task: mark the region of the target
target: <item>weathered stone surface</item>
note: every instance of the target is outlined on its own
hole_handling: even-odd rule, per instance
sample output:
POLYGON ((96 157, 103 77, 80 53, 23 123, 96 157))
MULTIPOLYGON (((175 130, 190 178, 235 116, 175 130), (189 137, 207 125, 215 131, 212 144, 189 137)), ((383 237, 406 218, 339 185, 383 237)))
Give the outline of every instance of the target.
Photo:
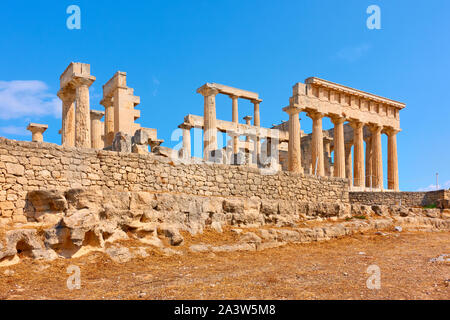
POLYGON ((173 226, 164 224, 165 225, 163 225, 159 227, 161 231, 169 240, 171 245, 174 246, 178 246, 182 244, 184 240, 180 233, 179 233, 178 229, 173 226))
POLYGON ((148 133, 145 129, 140 129, 136 130, 132 139, 132 143, 134 144, 141 145, 148 145, 150 137, 148 133))
POLYGON ((49 190, 51 191, 43 190, 39 190, 35 191, 32 191, 28 193, 27 199, 33 208, 35 213, 52 213, 63 212, 67 210, 68 206, 66 199, 63 192, 55 190, 49 190))
POLYGON ((17 176, 23 176, 24 174, 25 169, 23 165, 12 163, 6 163, 6 169, 7 173, 17 176))
POLYGON ((117 132, 114 137, 114 139, 112 145, 112 150, 114 151, 131 153, 132 149, 132 139, 128 134, 120 132, 117 132))
POLYGON ((133 255, 128 248, 119 246, 113 246, 106 248, 106 250, 105 251, 114 262, 121 263, 127 262, 133 258, 133 255))

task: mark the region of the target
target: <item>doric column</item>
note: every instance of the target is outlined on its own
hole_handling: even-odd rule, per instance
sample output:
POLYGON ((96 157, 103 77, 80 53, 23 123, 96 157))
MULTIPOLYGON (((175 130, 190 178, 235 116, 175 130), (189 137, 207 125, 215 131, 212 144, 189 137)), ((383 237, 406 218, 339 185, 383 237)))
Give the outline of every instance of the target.
POLYGON ((204 144, 204 151, 203 149, 204 156, 204 160, 209 160, 210 152, 217 149, 217 136, 216 113, 215 96, 220 92, 216 89, 203 86, 198 92, 204 96, 204 138, 203 136, 204 144))
POLYGON ((182 154, 183 155, 182 158, 187 160, 191 158, 191 136, 190 131, 192 127, 184 124, 183 124, 178 127, 181 129, 182 129, 183 147, 182 154))
POLYGON ((354 177, 353 182, 355 187, 364 187, 365 180, 364 167, 364 150, 363 127, 363 123, 358 121, 354 121, 350 123, 353 129, 353 140, 354 150, 353 155, 354 153, 353 175, 354 177))
POLYGON ((352 154, 352 148, 353 144, 348 143, 350 144, 345 144, 345 164, 346 176, 348 180, 349 178, 349 186, 353 186, 353 173, 352 154))
POLYGON ((104 144, 102 138, 102 133, 103 135, 102 128, 103 128, 101 120, 104 115, 104 111, 90 110, 91 132, 91 147, 95 149, 102 149, 104 148, 104 144))
POLYGON ((68 101, 66 108, 62 111, 67 113, 66 117, 63 116, 64 122, 62 132, 65 145, 71 145, 72 141, 71 134, 71 128, 74 128, 74 146, 80 148, 90 148, 91 144, 90 121, 89 92, 89 88, 96 79, 95 77, 90 74, 90 65, 82 63, 71 63, 62 74, 60 78, 60 92, 65 93, 70 91, 70 94, 75 93, 75 113, 74 120, 75 124, 74 127, 70 119, 72 114, 68 101))
POLYGON ((254 126, 259 127, 260 127, 260 108, 259 110, 260 102, 263 100, 251 100, 251 101, 254 105, 254 126))
POLYGON ((302 110, 301 108, 293 106, 288 106, 282 110, 289 114, 289 132, 288 155, 288 170, 292 172, 303 173, 303 170, 301 160, 301 136, 300 125, 299 114, 302 110))
POLYGON ((27 125, 27 130, 31 131, 32 135, 32 141, 35 142, 43 142, 43 133, 47 130, 48 126, 48 125, 32 123, 29 123, 28 127, 27 125))
POLYGON ((325 138, 324 139, 323 145, 324 147, 324 165, 325 175, 327 176, 331 176, 331 168, 329 158, 330 158, 331 150, 331 139, 327 137, 325 138))
POLYGON ((89 87, 93 82, 87 79, 81 78, 77 80, 76 95, 76 99, 75 122, 75 147, 82 148, 91 148, 90 120, 90 110, 89 91, 89 87))
POLYGON ((312 173, 319 176, 325 176, 324 163, 324 157, 323 140, 322 119, 324 114, 316 112, 314 113, 308 113, 308 115, 313 121, 312 139, 311 143, 312 165, 312 173), (317 165, 317 173, 316 170, 316 163, 317 165))
MULTIPOLYGON (((251 100, 251 101, 254 105, 254 114, 253 121, 254 121, 253 125, 257 127, 260 127, 260 104, 262 100, 251 100)), ((260 142, 261 137, 257 135, 256 140, 256 156, 259 157, 261 153, 261 140, 260 142)))
POLYGON ((373 178, 372 173, 372 135, 368 136, 365 141, 366 142, 365 159, 365 180, 366 180, 365 184, 367 188, 371 188, 372 186, 372 182, 373 178))
MULTIPOLYGON (((248 134, 245 139, 245 149, 248 150, 249 155, 250 165, 254 164, 255 162, 256 152, 256 148, 255 144, 253 149, 254 150, 250 150, 250 140, 252 140, 248 134)), ((246 125, 251 125, 252 116, 246 116, 242 119, 245 121, 246 125)), ((257 143, 256 140, 253 142, 257 143)))
POLYGON ((342 117, 332 117, 332 121, 334 125, 334 176, 336 177, 345 178, 345 155, 344 134, 344 130, 343 125, 346 119, 342 117))
POLYGON ((399 187, 398 164, 397 141, 397 136, 398 130, 388 129, 386 131, 388 138, 388 189, 392 190, 399 191, 399 187))
MULTIPOLYGON (((238 96, 233 95, 229 97, 232 99, 232 121, 236 126, 235 130, 236 128, 237 130, 237 124, 239 123, 238 114, 238 96)), ((233 140, 233 153, 235 154, 239 152, 239 136, 235 134, 234 133, 232 138, 233 140)))
POLYGON ((75 90, 67 88, 68 89, 62 89, 58 92, 58 96, 62 101, 62 117, 61 140, 61 144, 64 146, 75 147, 75 90))
POLYGON ((105 147, 111 146, 113 142, 114 138, 114 108, 113 104, 112 99, 104 99, 99 103, 104 106, 105 110, 104 127, 104 143, 105 147))
POLYGON ((374 125, 370 127, 372 135, 372 177, 373 175, 372 182, 372 187, 376 189, 383 189, 383 171, 382 154, 382 150, 381 135, 382 127, 378 125, 374 125))

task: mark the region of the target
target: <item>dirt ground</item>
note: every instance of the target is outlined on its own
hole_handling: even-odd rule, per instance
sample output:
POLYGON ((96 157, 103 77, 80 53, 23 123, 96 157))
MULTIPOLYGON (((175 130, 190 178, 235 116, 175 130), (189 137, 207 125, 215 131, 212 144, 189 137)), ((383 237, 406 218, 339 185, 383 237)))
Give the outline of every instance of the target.
POLYGON ((0 299, 450 299, 450 262, 430 262, 431 258, 450 253, 450 234, 446 232, 433 233, 407 232, 398 234, 391 233, 387 236, 374 235, 359 235, 322 243, 298 244, 257 252, 209 253, 187 253, 188 244, 193 241, 205 243, 213 238, 204 235, 196 239, 186 239, 187 245, 179 249, 184 255, 165 256, 154 248, 146 258, 137 258, 125 263, 115 263, 104 253, 94 252, 80 258, 69 260, 58 259, 52 262, 40 262, 26 259, 20 264, 0 269, 0 299), (69 290, 66 283, 70 275, 66 272, 69 265, 77 265, 81 271, 81 289, 69 290), (370 276, 366 269, 371 265, 378 265, 381 271, 381 286, 379 290, 368 289, 366 283, 370 276))

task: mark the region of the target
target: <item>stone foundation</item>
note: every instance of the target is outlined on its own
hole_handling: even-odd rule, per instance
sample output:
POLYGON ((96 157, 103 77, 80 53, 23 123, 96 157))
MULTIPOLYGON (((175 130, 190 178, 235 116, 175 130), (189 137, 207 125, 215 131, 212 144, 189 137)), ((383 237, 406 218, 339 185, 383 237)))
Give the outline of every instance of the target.
POLYGON ((189 164, 175 163, 169 159, 152 154, 133 154, 99 150, 63 147, 48 143, 22 142, 0 138, 0 223, 15 222, 26 222, 27 198, 31 191, 42 190, 56 190, 65 191, 69 189, 80 188, 127 192, 141 191, 215 197, 257 198, 263 200, 282 200, 296 202, 300 201, 335 204, 349 204, 347 179, 322 177, 318 178, 312 176, 283 172, 268 175, 262 174, 260 170, 243 166, 216 165, 208 164, 189 164))

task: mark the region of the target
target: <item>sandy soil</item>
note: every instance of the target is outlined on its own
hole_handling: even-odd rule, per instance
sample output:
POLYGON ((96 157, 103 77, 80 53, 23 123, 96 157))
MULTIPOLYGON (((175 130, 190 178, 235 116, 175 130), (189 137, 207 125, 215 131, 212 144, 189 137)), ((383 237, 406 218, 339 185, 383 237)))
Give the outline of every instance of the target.
POLYGON ((450 236, 449 232, 431 233, 409 233, 383 235, 359 235, 322 243, 288 245, 284 247, 257 252, 212 253, 194 254, 185 251, 190 243, 217 243, 217 238, 224 237, 233 240, 231 235, 206 234, 193 238, 186 237, 187 245, 178 249, 183 255, 166 256, 154 249, 147 251, 151 254, 145 258, 137 258, 125 263, 116 263, 103 253, 95 252, 79 258, 70 260, 59 259, 52 262, 40 262, 26 259, 20 264, 0 269, 0 299, 450 299, 450 262, 430 262, 431 258, 450 253, 450 236), (367 289, 366 282, 370 275, 366 272, 369 265, 378 265, 381 271, 381 290, 367 289), (81 290, 69 290, 66 285, 69 275, 67 269, 69 265, 77 265, 81 271, 81 290))

